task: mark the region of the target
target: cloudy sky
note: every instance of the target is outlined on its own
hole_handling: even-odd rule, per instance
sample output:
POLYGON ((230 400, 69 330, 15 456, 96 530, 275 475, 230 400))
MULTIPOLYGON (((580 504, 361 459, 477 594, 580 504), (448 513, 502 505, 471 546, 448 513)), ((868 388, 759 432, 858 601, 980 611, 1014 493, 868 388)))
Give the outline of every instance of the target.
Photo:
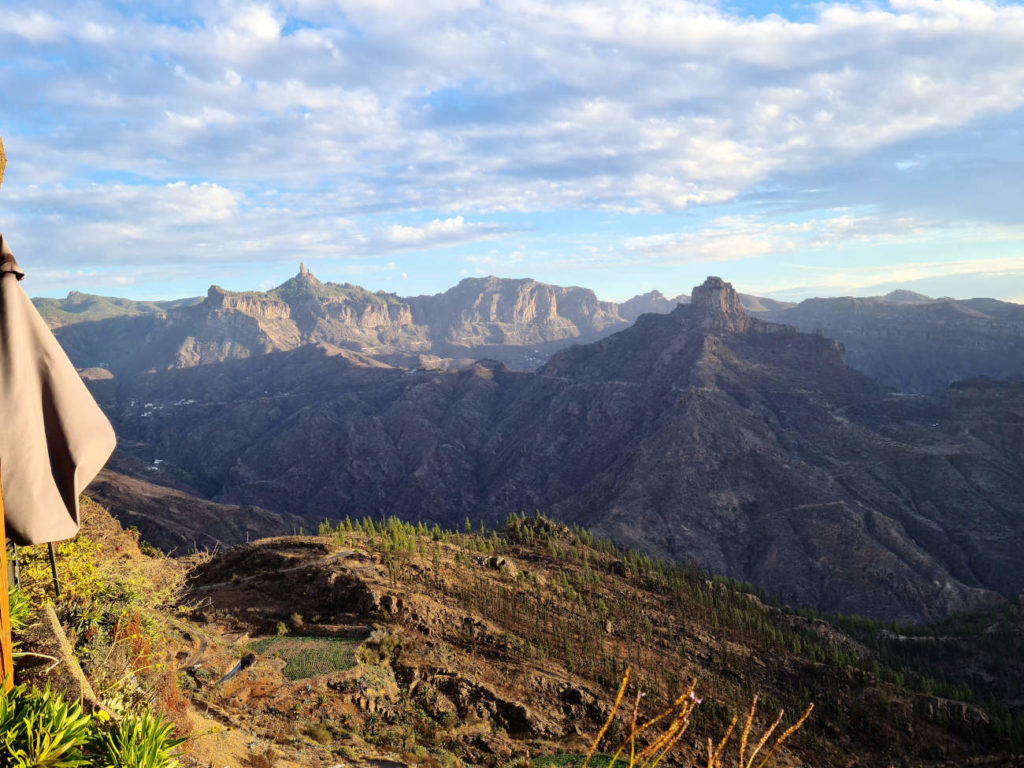
POLYGON ((0 198, 0 229, 30 276, 23 285, 33 295, 63 295, 70 290, 152 299, 201 294, 211 282, 232 289, 267 288, 294 274, 301 259, 321 278, 410 295, 442 291, 463 277, 490 274, 593 287, 602 298, 621 300, 654 287, 672 296, 717 273, 748 292, 785 298, 878 294, 902 286, 934 295, 1024 298, 1024 5, 973 0, 897 0, 859 3, 703 2, 672 0, 286 0, 277 3, 3 0, 0 33, 0 130, 9 160, 0 198))

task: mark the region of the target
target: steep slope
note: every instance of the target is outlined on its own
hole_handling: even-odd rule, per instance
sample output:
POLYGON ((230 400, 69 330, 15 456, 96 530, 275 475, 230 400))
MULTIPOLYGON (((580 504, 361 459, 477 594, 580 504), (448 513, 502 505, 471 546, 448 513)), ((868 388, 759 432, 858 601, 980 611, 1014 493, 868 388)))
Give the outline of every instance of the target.
POLYGON ((1024 590, 1024 568, 1016 555, 1024 541, 1024 382, 984 383, 955 395, 973 402, 973 422, 965 422, 943 397, 920 398, 919 412, 844 364, 842 348, 833 341, 748 317, 730 285, 712 277, 669 315, 644 315, 629 329, 586 346, 566 348, 536 374, 516 373, 493 361, 448 373, 386 368, 336 349, 310 348, 115 382, 93 383, 129 449, 144 461, 163 460, 213 499, 321 519, 353 514, 389 514, 452 525, 468 517, 496 522, 511 512, 538 509, 593 527, 624 544, 760 584, 796 604, 891 618, 921 618, 991 604, 1024 590), (973 424, 1005 424, 978 431, 973 424))
POLYGON ((444 293, 427 297, 416 297, 408 300, 416 322, 430 328, 434 338, 459 347, 478 347, 486 345, 529 345, 569 339, 590 338, 626 324, 614 303, 599 301, 590 289, 555 286, 529 279, 513 280, 493 277, 467 278, 444 293))
POLYGON ((895 291, 883 297, 809 299, 792 308, 770 311, 762 316, 773 321, 791 324, 809 332, 818 330, 844 344, 852 367, 902 392, 926 393, 938 390, 956 381, 977 376, 1007 377, 1024 375, 1024 306, 990 299, 934 299, 907 291, 895 291))
POLYGON ((124 526, 136 529, 143 540, 167 552, 185 553, 197 550, 208 550, 244 543, 252 539, 292 534, 309 525, 308 521, 293 515, 273 513, 256 507, 217 504, 168 487, 103 469, 89 487, 89 496, 101 504, 124 526))

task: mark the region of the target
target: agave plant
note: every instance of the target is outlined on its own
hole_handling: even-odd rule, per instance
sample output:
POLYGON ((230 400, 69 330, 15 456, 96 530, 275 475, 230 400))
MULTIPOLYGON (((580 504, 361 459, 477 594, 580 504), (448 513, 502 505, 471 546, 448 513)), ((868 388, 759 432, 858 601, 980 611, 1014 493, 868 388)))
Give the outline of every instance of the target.
POLYGON ((12 586, 9 590, 10 622, 12 631, 17 632, 24 628, 28 623, 32 617, 33 611, 29 596, 22 589, 12 586))
MULTIPOLYGON (((16 587, 11 587, 8 592, 10 624, 14 636, 27 626, 34 613, 29 597, 23 590, 16 587)), ((15 637, 12 643, 12 649, 15 660, 24 655, 20 650, 20 641, 15 637)))
POLYGON ((178 764, 175 748, 184 742, 185 738, 172 738, 173 724, 164 721, 161 716, 147 710, 139 714, 128 715, 108 731, 100 734, 90 746, 91 764, 99 768, 175 768, 178 764))
POLYGON ((26 686, 19 686, 0 697, 0 765, 12 768, 72 768, 89 764, 82 751, 90 736, 91 717, 83 711, 79 702, 67 702, 62 694, 53 692, 48 688, 26 690, 26 686))

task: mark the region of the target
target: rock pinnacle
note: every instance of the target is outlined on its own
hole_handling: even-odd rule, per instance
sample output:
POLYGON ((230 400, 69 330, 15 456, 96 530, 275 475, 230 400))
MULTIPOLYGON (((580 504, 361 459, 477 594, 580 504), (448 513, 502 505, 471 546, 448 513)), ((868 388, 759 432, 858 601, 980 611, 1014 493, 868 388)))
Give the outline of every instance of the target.
POLYGON ((710 330, 737 332, 747 330, 751 323, 750 318, 743 309, 738 295, 731 284, 716 276, 709 276, 702 285, 694 287, 691 296, 691 305, 693 314, 698 320, 701 327, 710 330))

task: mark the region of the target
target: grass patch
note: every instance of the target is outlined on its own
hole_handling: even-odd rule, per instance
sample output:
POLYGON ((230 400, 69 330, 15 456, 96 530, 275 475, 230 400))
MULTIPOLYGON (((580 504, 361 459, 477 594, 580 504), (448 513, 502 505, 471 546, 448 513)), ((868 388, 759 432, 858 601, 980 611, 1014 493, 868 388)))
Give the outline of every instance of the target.
POLYGON ((355 651, 362 641, 353 639, 294 636, 266 637, 251 642, 248 647, 253 652, 262 655, 266 654, 280 658, 286 662, 283 672, 288 679, 294 681, 352 668, 356 666, 355 651))

